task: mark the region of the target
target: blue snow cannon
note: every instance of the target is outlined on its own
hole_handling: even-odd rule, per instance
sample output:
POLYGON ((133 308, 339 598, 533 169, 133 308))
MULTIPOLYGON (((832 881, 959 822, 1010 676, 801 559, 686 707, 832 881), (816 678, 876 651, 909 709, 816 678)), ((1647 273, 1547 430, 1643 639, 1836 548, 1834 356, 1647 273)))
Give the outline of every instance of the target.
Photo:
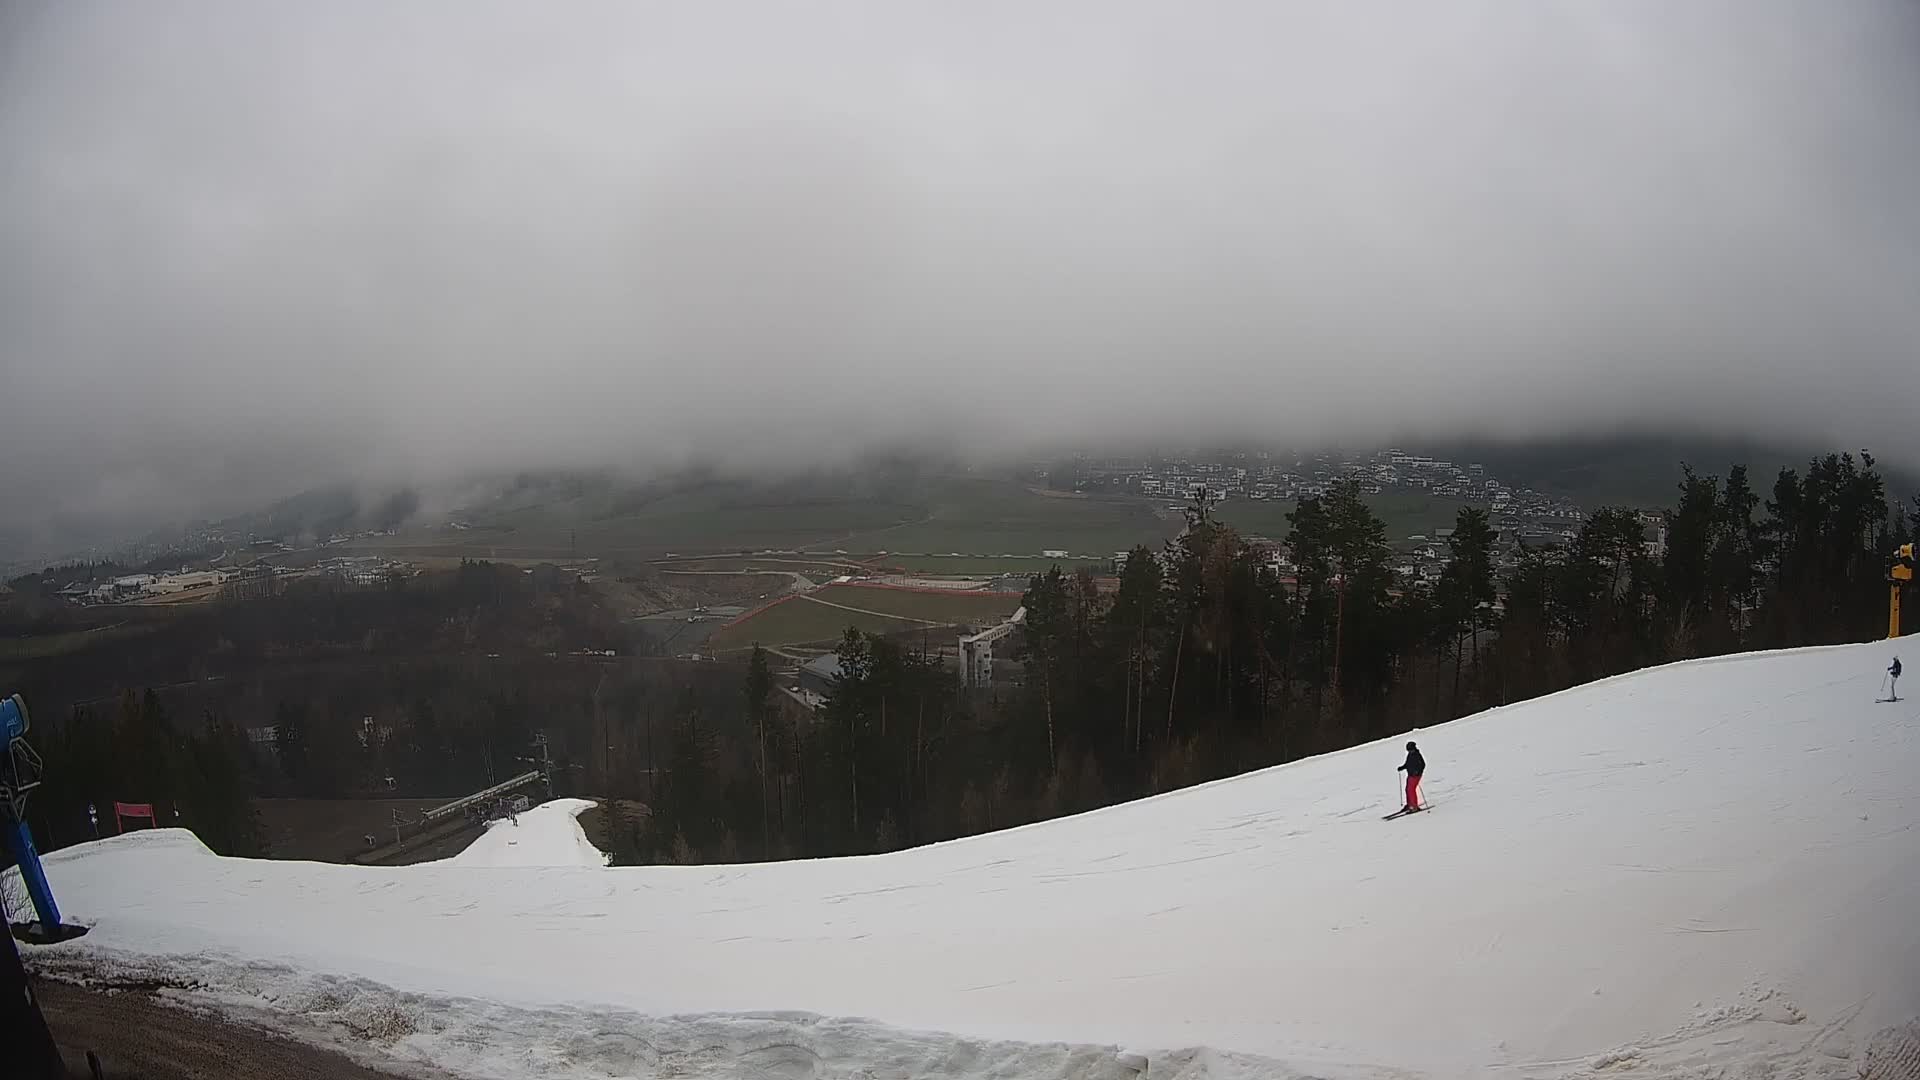
MULTIPOLYGON (((0 700, 0 749, 4 749, 4 759, 0 761, 0 834, 13 857, 39 923, 30 925, 30 939, 44 941, 60 940, 86 932, 84 927, 64 926, 25 818, 25 804, 30 791, 41 783, 41 761, 24 738, 31 725, 30 714, 21 695, 14 694, 0 700)), ((9 916, 22 916, 26 913, 9 912, 9 916)))
POLYGON ((16 739, 24 737, 31 727, 30 714, 22 697, 16 693, 0 701, 0 740, 9 743, 16 739))

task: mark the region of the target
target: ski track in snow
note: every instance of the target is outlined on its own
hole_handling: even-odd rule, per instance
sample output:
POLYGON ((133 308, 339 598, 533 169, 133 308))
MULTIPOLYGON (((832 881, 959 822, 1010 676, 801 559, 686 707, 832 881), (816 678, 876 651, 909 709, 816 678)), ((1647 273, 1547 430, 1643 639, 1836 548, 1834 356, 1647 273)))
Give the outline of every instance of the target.
POLYGON ((36 970, 113 985, 164 985, 171 1000, 262 1020, 388 1066, 411 1063, 470 1077, 1078 1077, 1575 1078, 1633 1076, 1799 1080, 1909 1076, 1920 1063, 1920 830, 1920 718, 1871 702, 1886 647, 1861 645, 1712 658, 1622 676, 1419 732, 1435 813, 1378 821, 1396 802, 1400 737, 1084 815, 883 856, 730 867, 605 868, 577 827, 578 800, 549 804, 493 828, 460 857, 418 867, 370 868, 216 858, 178 829, 129 834, 51 854, 47 871, 69 916, 95 926, 85 940, 26 950, 36 970))

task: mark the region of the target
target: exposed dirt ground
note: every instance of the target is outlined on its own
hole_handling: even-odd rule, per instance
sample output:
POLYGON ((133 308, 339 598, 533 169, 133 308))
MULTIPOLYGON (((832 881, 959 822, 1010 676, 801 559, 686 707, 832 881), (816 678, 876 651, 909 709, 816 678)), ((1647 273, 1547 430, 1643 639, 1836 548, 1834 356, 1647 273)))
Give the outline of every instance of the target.
POLYGON ((105 993, 39 977, 34 984, 48 1027, 68 1058, 83 1060, 86 1049, 98 1053, 108 1080, 366 1080, 400 1076, 364 1067, 337 1053, 300 1043, 261 1029, 220 1020, 161 1003, 148 994, 135 990, 105 993))
POLYGON ((272 858, 347 863, 358 853, 393 839, 393 812, 398 811, 408 821, 416 820, 422 812, 450 802, 449 798, 411 799, 255 799, 272 858), (376 836, 376 845, 367 844, 366 835, 376 836))

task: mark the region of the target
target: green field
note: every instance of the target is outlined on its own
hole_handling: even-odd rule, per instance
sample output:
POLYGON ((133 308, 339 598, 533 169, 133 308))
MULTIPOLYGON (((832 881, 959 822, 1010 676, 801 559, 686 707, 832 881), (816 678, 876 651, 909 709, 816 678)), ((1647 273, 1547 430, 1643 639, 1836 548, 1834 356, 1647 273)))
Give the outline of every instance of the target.
POLYGON ((945 592, 912 590, 854 585, 830 585, 810 595, 819 601, 927 622, 997 621, 1011 614, 1019 605, 1020 597, 1018 593, 962 591, 945 592))
POLYGON ((1156 543, 1177 532, 1182 522, 1159 502, 1137 498, 1041 494, 1012 479, 951 475, 882 482, 822 478, 783 485, 717 481, 674 491, 621 491, 603 487, 567 488, 467 515, 470 530, 436 529, 360 542, 353 546, 396 554, 512 558, 570 557, 574 553, 614 558, 766 550, 842 551, 864 557, 883 551, 913 558, 954 553, 975 557, 1034 556, 1047 549, 1103 558, 1139 543, 1156 543))
POLYGON ((494 517, 466 532, 437 531, 394 538, 383 538, 361 546, 382 550, 408 550, 438 554, 463 553, 509 557, 564 556, 572 552, 594 555, 638 555, 819 547, 856 530, 878 529, 925 518, 924 506, 887 497, 783 497, 777 492, 720 488, 668 495, 636 507, 626 507, 599 499, 580 499, 517 509, 494 517))
POLYGON ((1019 607, 1019 594, 960 592, 950 594, 835 584, 808 595, 815 598, 797 597, 783 601, 739 623, 721 629, 709 639, 709 649, 715 653, 745 648, 757 643, 767 647, 831 642, 851 626, 869 633, 890 633, 938 624, 986 624, 1000 621, 1019 607))
POLYGON ((84 649, 100 647, 109 643, 143 636, 162 628, 154 622, 128 622, 89 629, 25 636, 0 638, 0 662, 16 662, 50 658, 84 649))
POLYGON ((833 609, 794 598, 771 607, 745 622, 723 628, 707 640, 707 651, 717 654, 746 649, 756 644, 771 647, 811 644, 828 644, 840 637, 849 626, 874 635, 895 632, 913 625, 894 618, 864 615, 833 609))
POLYGON ((1064 573, 1070 573, 1083 564, 1093 566, 1097 572, 1104 572, 1108 558, 1076 558, 1056 559, 1037 556, 1007 556, 1001 557, 910 555, 891 553, 884 557, 875 557, 875 562, 913 573, 932 576, 968 576, 1010 574, 1025 576, 1043 573, 1052 566, 1059 565, 1064 573))
MULTIPOLYGON (((470 531, 444 529, 370 541, 361 546, 397 554, 511 558, 598 556, 617 560, 764 550, 807 550, 820 559, 837 558, 930 573, 1039 573, 1054 561, 1040 556, 1043 550, 1067 551, 1062 567, 1104 559, 1140 544, 1155 546, 1178 533, 1184 521, 1168 500, 1109 495, 1087 496, 1037 491, 1013 479, 945 474, 882 482, 837 478, 763 484, 717 481, 670 490, 621 490, 608 487, 566 488, 472 517, 470 531)), ((1390 492, 1369 499, 1395 541, 1449 526, 1460 503, 1413 493, 1390 492)), ((1221 505, 1219 518, 1248 534, 1285 538, 1292 501, 1234 500, 1221 505)))
POLYGON ((927 490, 927 511, 924 520, 877 530, 853 531, 837 544, 848 551, 888 551, 890 562, 898 562, 893 552, 913 559, 957 553, 974 557, 1038 556, 1043 550, 1064 550, 1076 556, 1106 557, 1141 543, 1155 544, 1177 533, 1182 523, 1177 515, 1165 513, 1163 503, 1136 497, 1045 495, 1010 481, 952 477, 927 490))

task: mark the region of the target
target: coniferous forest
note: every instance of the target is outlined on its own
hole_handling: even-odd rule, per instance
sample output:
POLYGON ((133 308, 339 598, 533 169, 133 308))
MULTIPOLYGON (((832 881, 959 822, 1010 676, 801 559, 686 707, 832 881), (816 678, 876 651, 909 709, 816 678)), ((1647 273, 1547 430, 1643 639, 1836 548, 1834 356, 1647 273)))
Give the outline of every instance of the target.
POLYGON ((1054 568, 1028 582, 1016 680, 970 690, 920 636, 879 637, 849 629, 839 645, 840 674, 818 712, 794 706, 764 651, 736 663, 630 656, 620 625, 581 583, 549 583, 483 561, 379 590, 302 589, 142 624, 101 627, 108 643, 37 660, 10 673, 37 707, 35 738, 49 771, 28 815, 43 846, 85 839, 88 803, 152 802, 163 823, 189 826, 217 852, 269 854, 250 800, 257 796, 455 796, 523 769, 536 732, 551 743, 556 791, 605 799, 589 835, 623 863, 809 857, 891 850, 1072 813, 1357 744, 1648 665, 1733 651, 1874 639, 1885 634, 1889 552, 1912 539, 1920 496, 1891 498, 1870 454, 1823 456, 1759 489, 1740 466, 1714 476, 1684 468, 1658 545, 1638 511, 1595 509, 1568 544, 1525 547, 1496 534, 1481 508, 1460 510, 1437 581, 1394 574, 1384 525, 1349 481, 1294 506, 1282 564, 1221 522, 1204 499, 1189 509, 1186 531, 1161 549, 1137 548, 1110 573, 1054 568), (270 746, 245 734, 271 726, 270 746))

